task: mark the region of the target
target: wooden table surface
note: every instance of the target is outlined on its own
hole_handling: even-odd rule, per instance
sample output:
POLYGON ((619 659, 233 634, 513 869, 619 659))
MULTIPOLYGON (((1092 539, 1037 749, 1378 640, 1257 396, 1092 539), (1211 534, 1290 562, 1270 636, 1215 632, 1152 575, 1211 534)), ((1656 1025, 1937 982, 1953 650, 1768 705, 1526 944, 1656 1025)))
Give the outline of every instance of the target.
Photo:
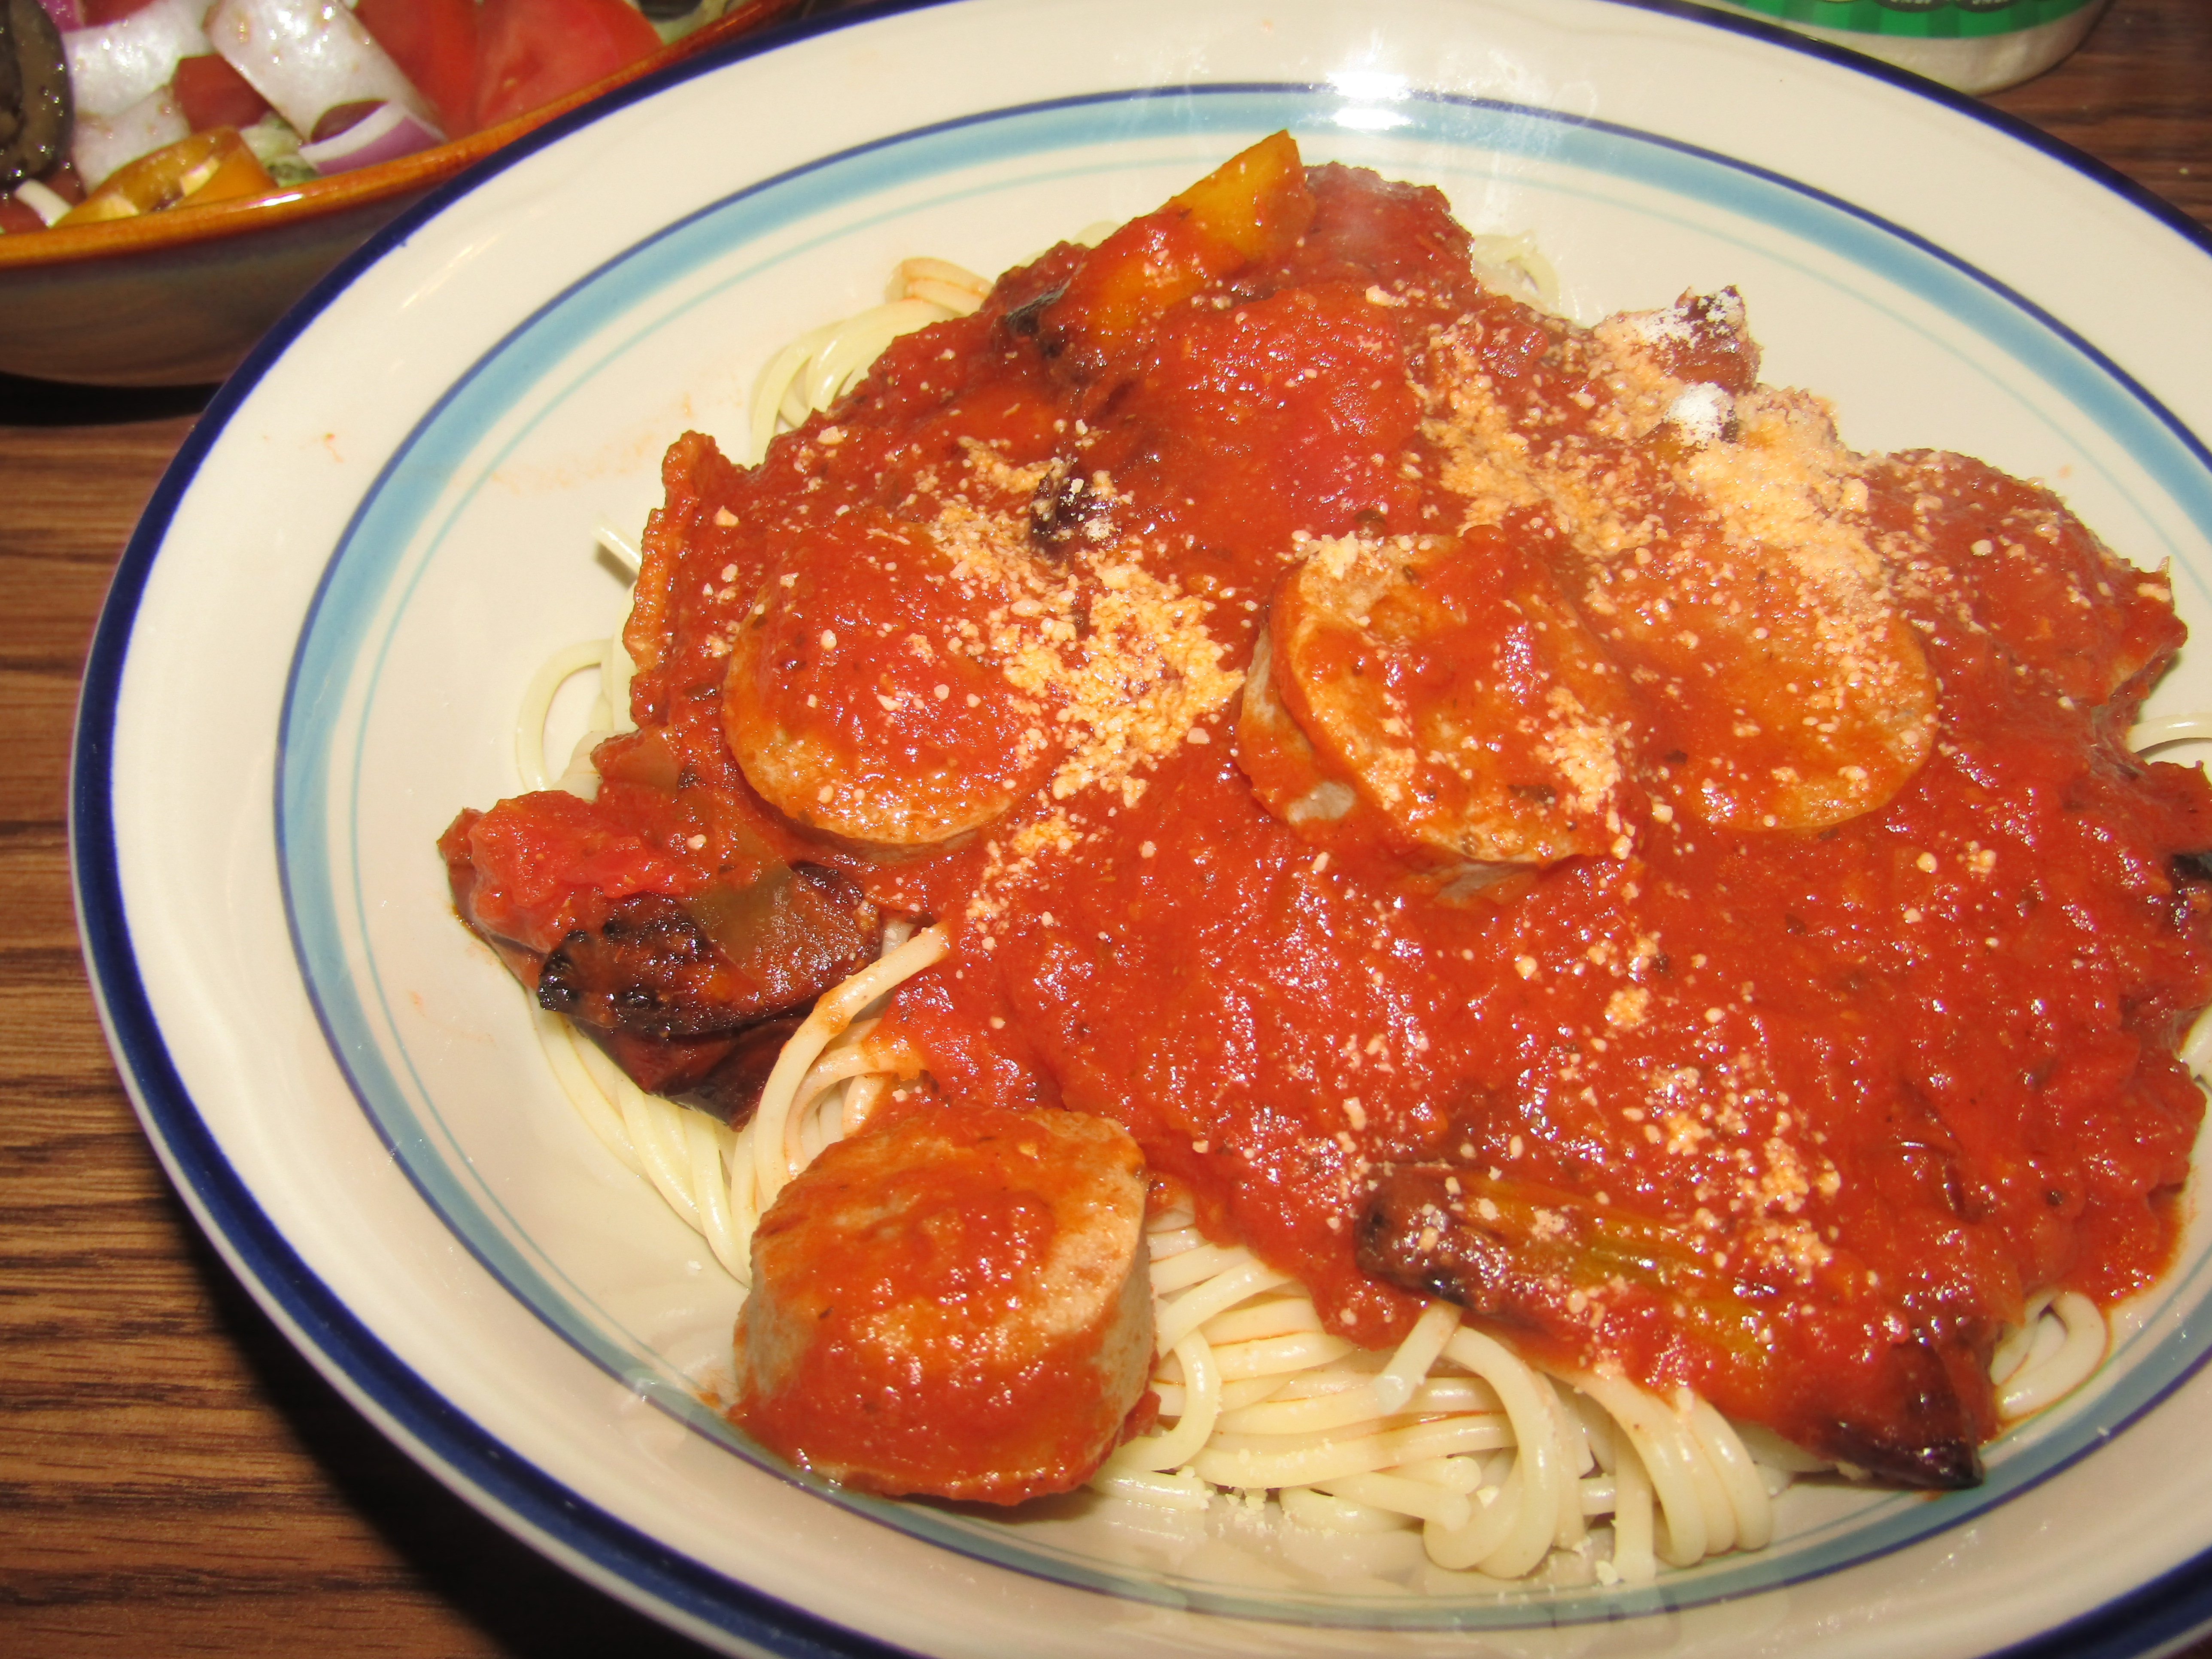
MULTIPOLYGON (((380 1437, 289 1347, 202 1239, 151 1157, 102 1042, 79 957, 68 883, 64 817, 70 721, 84 652, 111 570, 143 502, 207 398, 207 390, 114 393, 0 379, 0 692, 10 731, 0 760, 0 1651, 15 1656, 303 1653, 407 1656, 696 1655, 702 1651, 554 1569, 450 1495, 380 1437)), ((2212 226, 2212 6, 2204 0, 2119 0, 2081 52, 2051 74, 1991 100, 2106 161, 2200 222, 2212 226)))

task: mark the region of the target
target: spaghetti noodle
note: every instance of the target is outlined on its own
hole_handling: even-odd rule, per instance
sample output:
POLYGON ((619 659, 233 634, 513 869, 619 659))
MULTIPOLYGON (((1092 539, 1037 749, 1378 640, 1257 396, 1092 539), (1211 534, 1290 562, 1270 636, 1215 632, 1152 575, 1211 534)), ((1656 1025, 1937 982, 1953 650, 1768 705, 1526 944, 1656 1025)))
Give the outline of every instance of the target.
MULTIPOLYGON (((1320 1530, 1358 1532, 1420 1525, 1431 1559, 1443 1566, 1512 1579, 1538 1570, 1553 1551, 1589 1553, 1589 1523, 1611 1518, 1610 1547, 1595 1557, 1599 1577, 1632 1583, 1731 1549, 1760 1549, 1774 1536, 1773 1500, 1798 1476, 1828 1466, 1756 1436, 1756 1453, 1720 1413, 1684 1390, 1668 1401, 1617 1376, 1547 1376, 1435 1302, 1395 1350, 1364 1350, 1326 1332, 1310 1296, 1241 1247, 1209 1243, 1187 1209, 1156 1214, 1147 1229, 1161 1357, 1153 1383, 1168 1428, 1125 1444, 1092 1480, 1099 1492, 1162 1507, 1204 1510, 1225 1492, 1272 1493, 1291 1522, 1320 1530)), ((702 1112, 643 1093, 566 1022, 539 1012, 536 1025, 556 1074, 586 1122, 613 1154, 649 1182, 741 1285, 750 1283, 750 1233, 781 1182, 864 1122, 875 1098, 911 1074, 882 1067, 868 1043, 874 1023, 849 1018, 943 955, 945 940, 930 929, 904 942, 888 935, 883 962, 842 986, 822 1025, 784 1050, 776 1102, 734 1133, 702 1112), (782 1150, 762 1158, 763 1121, 782 1150)), ((2087 1380, 2104 1355, 2105 1316, 2079 1294, 2044 1292, 1991 1365, 2008 1423, 2045 1409, 2087 1380)))
MULTIPOLYGON (((1665 1401, 1618 1376, 1548 1376, 1434 1302, 1395 1350, 1365 1350, 1327 1332, 1310 1296, 1243 1247, 1209 1243, 1186 1207, 1158 1212, 1147 1226, 1160 1360, 1152 1382, 1167 1428, 1126 1443, 1091 1481, 1100 1493, 1167 1509, 1206 1510, 1223 1493, 1271 1494, 1294 1525, 1353 1534, 1419 1525, 1437 1565, 1510 1579, 1537 1571, 1553 1551, 1590 1553, 1589 1522, 1610 1520, 1610 1547, 1593 1559, 1601 1580, 1633 1583, 1731 1549, 1761 1549, 1775 1534, 1774 1500, 1799 1476, 1831 1467, 1765 1436, 1745 1436, 1686 1389, 1665 1401)), ((586 1123, 616 1157, 648 1182, 741 1285, 750 1284, 750 1234, 776 1190, 830 1144, 860 1129, 886 1093, 913 1076, 912 1058, 872 1047, 878 1012, 896 987, 944 957, 942 929, 914 933, 896 923, 885 931, 882 959, 821 1000, 809 1030, 787 1042, 757 1115, 733 1132, 702 1111, 643 1092, 568 1021, 536 1010, 535 1026, 556 1075, 586 1123)), ((1990 1365, 2007 1424, 2046 1409, 2088 1380, 2108 1340, 2103 1312, 2079 1293, 2044 1291, 1999 1346, 1990 1365)), ((545 679, 598 665, 572 651, 552 656, 526 699, 521 724, 545 720, 545 679)), ((2146 745, 2196 737, 2212 719, 2186 716, 2137 735, 2146 745)))
MULTIPOLYGON (((1875 969, 1791 944, 1747 945, 1726 905, 1755 906, 1784 939, 1863 930, 1909 966, 1923 918, 1999 963, 2029 931, 1983 896, 2023 845, 1972 793, 2009 767, 2039 767, 2023 799, 2065 781, 2152 865, 2194 854, 2203 786, 2114 758, 2087 710, 2130 714, 2179 635, 2160 583, 2128 573, 2046 497, 1957 458, 1850 458, 1804 399, 1765 389, 1730 295, 1581 330, 1559 319, 1531 251, 1473 246, 1425 200, 1321 169, 1315 230, 1253 276, 1212 243, 1175 252, 1179 224, 1263 204, 1222 235, 1277 236, 1300 183, 1260 148, 1091 257, 1061 249, 997 287, 924 264, 884 312, 815 331, 769 366, 753 416, 763 466, 741 478, 697 439, 678 446, 625 638, 558 659, 533 687, 517 750, 526 783, 544 781, 543 713, 560 678, 595 660, 611 689, 562 788, 627 803, 597 818, 543 805, 448 836, 465 915, 562 975, 617 973, 608 1050, 546 1020, 548 1052, 587 1121, 747 1281, 749 1236, 781 1188, 896 1091, 1061 1086, 1113 1103, 1182 1206, 1151 1224, 1161 1426, 1115 1451, 1094 1480, 1103 1492, 1174 1507, 1271 1493, 1292 1523, 1352 1532, 1417 1525, 1437 1565, 1511 1578, 1570 1558, 1627 1581, 1771 1538, 1774 1497, 1800 1474, 1862 1463, 1954 1484, 1989 1430, 2078 1388, 2106 1345, 2098 1301, 2065 1278, 2075 1218, 2104 1230, 2087 1284, 2108 1300, 2158 1267, 2172 1157, 2196 1121, 2167 1072, 2164 1021, 2203 1000, 2206 955, 2193 872, 2126 888, 2132 991, 2068 1016, 2101 1071, 2063 1097, 2148 1125, 2125 1189, 2084 1196, 2055 1172, 2012 1255, 1960 1224, 1966 1135, 1922 1097, 1982 1111, 1936 1070, 1956 1024, 1877 1030, 1849 1001, 1875 969), (641 1091, 641 1066, 715 1085, 720 989, 684 977, 745 902, 717 883, 788 849, 747 789, 838 853, 893 921, 872 963, 823 984, 738 1130, 641 1091), (1449 586, 1477 571, 1498 582, 1539 693, 1473 715, 1479 730, 1536 734, 1502 789, 1440 760, 1466 712, 1417 699, 1381 703, 1340 676, 1405 685, 1488 648, 1466 619, 1498 595, 1449 586), (563 837, 586 822, 629 836, 619 904, 536 918, 516 908, 499 836, 563 837), (1940 1346, 1890 1286, 1900 1220, 1924 1227, 1984 1279, 1940 1346), (1877 1167, 1826 1043, 1928 1049, 1877 1167), (1407 246, 1514 258, 1521 274, 1440 295, 1392 264, 1407 246), (955 755, 854 787, 836 746, 877 728, 955 755), (1904 1385, 1960 1412, 1923 1443, 1895 1440, 1880 1395, 1904 1385), (1753 991, 1762 954, 1800 951, 1816 1014, 1753 991), (1185 995, 1158 1024, 1165 1060, 1114 1051, 1128 1007, 1185 995), (1288 984, 1310 1004, 1281 1062, 1253 1024, 1288 984), (2027 696, 2051 739, 2015 756, 1988 728, 2027 696), (1991 599, 2086 631, 2047 649, 1991 599), (1960 618, 2020 655, 1987 669, 1950 635, 1960 618), (978 386, 1000 428, 930 426, 978 386), (1739 1424, 1671 1379, 1688 1374, 1753 1405, 1739 1424), (1517 1100, 1459 1055, 1513 1054, 1517 1100), (1737 1352, 1745 1337, 1799 1368, 1779 1385, 1737 1352), (2008 1275, 2049 1285, 1997 1329, 2008 1275), (934 321, 939 331, 865 370, 887 339, 934 321), (723 684, 720 710, 678 702, 705 675, 723 684), (1219 942, 1251 918, 1257 968, 1219 942), (1455 542, 1423 520, 1474 501, 1455 542), (617 732, 629 674, 647 729, 617 732), (1419 348, 1404 386, 1366 370, 1419 348), (1170 863, 1213 910, 1152 880, 1170 863), (1566 1183, 1566 1150, 1608 1178, 1566 1183)), ((2067 899, 2090 915, 2136 878, 2096 873, 2067 899)), ((2202 734, 2186 721, 2139 727, 2141 746, 2202 734)), ((1452 696, 1499 696, 1499 673, 1454 679, 1452 696)))

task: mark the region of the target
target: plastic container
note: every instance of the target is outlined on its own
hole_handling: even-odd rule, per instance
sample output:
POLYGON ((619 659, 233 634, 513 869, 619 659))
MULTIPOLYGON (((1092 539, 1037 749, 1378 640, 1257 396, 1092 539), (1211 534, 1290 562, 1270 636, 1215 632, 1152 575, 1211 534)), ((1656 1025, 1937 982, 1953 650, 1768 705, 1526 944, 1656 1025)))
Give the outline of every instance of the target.
POLYGON ((1892 63, 1966 92, 1978 94, 2017 84, 2054 65, 2077 47, 2110 0, 1702 0, 1715 8, 1765 19, 1892 63))

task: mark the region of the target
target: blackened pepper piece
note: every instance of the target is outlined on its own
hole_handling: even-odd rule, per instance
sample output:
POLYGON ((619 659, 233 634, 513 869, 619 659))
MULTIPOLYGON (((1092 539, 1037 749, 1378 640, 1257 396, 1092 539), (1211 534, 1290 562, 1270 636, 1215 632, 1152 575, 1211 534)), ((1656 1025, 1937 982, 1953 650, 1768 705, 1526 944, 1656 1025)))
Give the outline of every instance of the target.
POLYGON ((677 900, 643 893, 617 903, 599 928, 574 930, 545 959, 536 986, 540 1005, 599 1033, 620 1032, 662 1040, 704 1036, 731 1029, 747 1018, 748 988, 739 981, 730 963, 677 900))
POLYGON ((1103 544, 1114 537, 1109 498, 1094 489, 1091 480, 1079 474, 1063 472, 1055 468, 1039 482, 1030 503, 1030 532, 1032 543, 1048 557, 1062 558, 1083 543, 1103 544))
POLYGON ((1000 325, 1010 337, 1018 339, 1035 339, 1039 333, 1040 319, 1043 313, 1066 289, 1064 283, 1022 301, 1007 311, 1000 319, 1000 325))
POLYGON ((726 1052, 709 1073, 684 1091, 687 1102, 704 1107, 734 1128, 750 1120, 757 1109, 765 1085, 784 1046, 803 1022, 803 1015, 794 1014, 770 1019, 747 1028, 732 1040, 726 1052))
POLYGON ((805 1005, 871 959, 880 924, 845 877, 815 866, 778 866, 744 888, 711 889, 687 902, 653 894, 638 894, 614 904, 599 928, 574 930, 546 958, 536 985, 540 1005, 597 1032, 665 1041, 724 1035, 805 1005))
POLYGON ((873 959, 881 939, 882 917, 848 877, 826 866, 804 862, 790 866, 774 865, 748 885, 710 887, 685 903, 689 914, 756 989, 753 998, 762 1016, 801 1008, 873 959))

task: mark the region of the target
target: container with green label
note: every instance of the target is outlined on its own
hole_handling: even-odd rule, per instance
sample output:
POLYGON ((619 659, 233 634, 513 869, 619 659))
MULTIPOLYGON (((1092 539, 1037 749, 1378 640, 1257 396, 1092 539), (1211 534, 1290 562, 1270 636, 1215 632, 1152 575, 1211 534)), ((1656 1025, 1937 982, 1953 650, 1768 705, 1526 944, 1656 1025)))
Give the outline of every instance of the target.
POLYGON ((2075 50, 2109 0, 1703 0, 1716 8, 1757 16, 1888 61, 1972 94, 1990 91, 2029 79, 2075 50))

